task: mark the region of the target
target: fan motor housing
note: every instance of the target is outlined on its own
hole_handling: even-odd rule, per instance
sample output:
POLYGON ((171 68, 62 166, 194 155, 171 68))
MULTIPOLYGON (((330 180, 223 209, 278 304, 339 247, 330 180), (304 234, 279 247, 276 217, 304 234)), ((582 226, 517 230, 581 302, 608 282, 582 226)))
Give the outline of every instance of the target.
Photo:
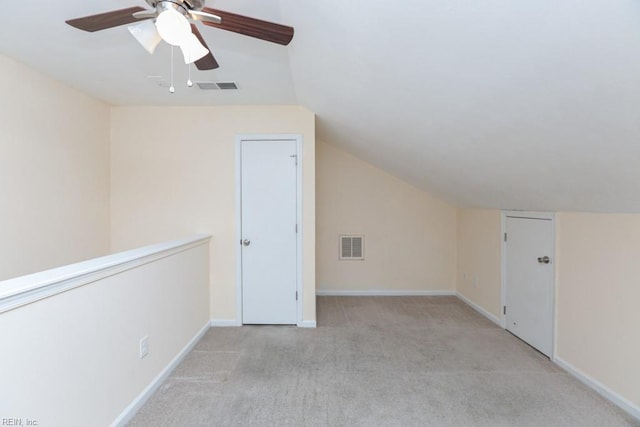
POLYGON ((204 6, 204 0, 145 0, 151 7, 155 9, 158 4, 164 2, 173 3, 187 10, 201 10, 204 6))

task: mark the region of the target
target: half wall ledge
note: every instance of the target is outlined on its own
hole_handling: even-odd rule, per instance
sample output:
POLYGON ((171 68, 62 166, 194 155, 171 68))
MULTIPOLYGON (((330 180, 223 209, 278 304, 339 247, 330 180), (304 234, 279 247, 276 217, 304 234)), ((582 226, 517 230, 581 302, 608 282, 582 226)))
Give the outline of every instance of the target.
POLYGON ((96 281, 181 252, 209 243, 211 235, 196 235, 191 237, 169 241, 130 250, 60 267, 3 281, 0 281, 0 314, 17 308, 96 281))

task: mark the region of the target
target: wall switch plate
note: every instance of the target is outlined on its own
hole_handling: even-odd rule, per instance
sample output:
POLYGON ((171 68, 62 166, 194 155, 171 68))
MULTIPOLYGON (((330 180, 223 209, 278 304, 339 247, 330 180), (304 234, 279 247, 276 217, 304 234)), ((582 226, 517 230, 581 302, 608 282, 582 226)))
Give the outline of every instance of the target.
POLYGON ((141 359, 148 355, 148 336, 144 336, 144 337, 140 339, 139 346, 139 358, 141 359))

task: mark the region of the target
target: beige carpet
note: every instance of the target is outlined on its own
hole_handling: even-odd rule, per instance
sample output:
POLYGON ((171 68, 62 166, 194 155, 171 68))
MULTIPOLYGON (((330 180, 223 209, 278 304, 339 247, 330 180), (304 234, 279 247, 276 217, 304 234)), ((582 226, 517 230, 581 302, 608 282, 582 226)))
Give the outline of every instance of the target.
POLYGON ((320 297, 318 301, 318 329, 262 326, 211 329, 131 422, 134 426, 493 426, 640 426, 636 421, 561 370, 539 353, 482 317, 455 297, 320 297))

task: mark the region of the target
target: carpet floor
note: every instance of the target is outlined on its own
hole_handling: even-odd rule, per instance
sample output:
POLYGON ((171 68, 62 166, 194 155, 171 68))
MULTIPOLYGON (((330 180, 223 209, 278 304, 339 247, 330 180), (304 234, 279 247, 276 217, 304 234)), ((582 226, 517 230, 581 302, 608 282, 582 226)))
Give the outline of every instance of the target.
POLYGON ((455 297, 318 297, 317 329, 275 326, 246 326, 239 328, 212 328, 131 421, 130 426, 496 426, 640 426, 638 422, 563 371, 538 352, 490 322, 455 297))

